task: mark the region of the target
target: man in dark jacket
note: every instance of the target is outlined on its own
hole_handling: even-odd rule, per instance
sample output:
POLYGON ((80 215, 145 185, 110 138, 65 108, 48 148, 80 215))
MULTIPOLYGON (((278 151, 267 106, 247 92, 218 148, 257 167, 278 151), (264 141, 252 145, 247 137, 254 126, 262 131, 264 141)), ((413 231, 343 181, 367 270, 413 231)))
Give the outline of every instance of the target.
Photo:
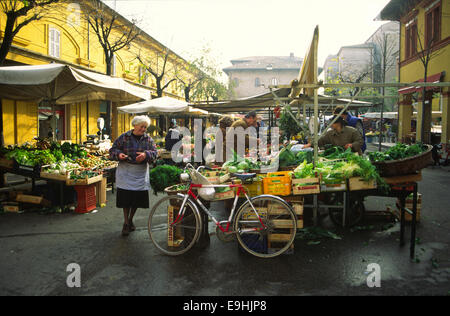
MULTIPOLYGON (((341 116, 346 122, 348 126, 352 127, 358 130, 364 142, 361 148, 361 150, 363 154, 366 149, 365 133, 363 124, 361 119, 355 116, 353 116, 346 110, 345 109, 341 116)), ((338 115, 343 109, 345 107, 339 106, 334 110, 334 115, 338 115)))
POLYGON ((165 148, 167 151, 171 151, 174 145, 181 140, 181 136, 179 130, 177 130, 174 123, 172 121, 170 124, 169 130, 165 138, 165 148))

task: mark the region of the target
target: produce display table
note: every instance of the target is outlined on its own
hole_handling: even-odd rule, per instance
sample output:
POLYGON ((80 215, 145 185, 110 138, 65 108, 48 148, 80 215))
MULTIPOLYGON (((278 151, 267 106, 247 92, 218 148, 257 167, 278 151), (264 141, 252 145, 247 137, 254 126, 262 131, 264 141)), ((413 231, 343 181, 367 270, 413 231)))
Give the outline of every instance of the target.
POLYGON ((369 196, 395 197, 398 198, 400 206, 400 247, 405 244, 404 238, 406 222, 405 219, 405 212, 412 215, 411 224, 410 251, 410 256, 412 260, 414 258, 415 250, 416 229, 417 215, 417 209, 418 181, 422 180, 421 172, 408 175, 383 178, 390 188, 388 192, 384 191, 381 189, 354 191, 350 192, 351 195, 363 198, 369 196), (413 200, 412 209, 406 208, 406 199, 411 194, 413 194, 413 200))
MULTIPOLYGON (((78 192, 77 187, 94 184, 94 187, 97 182, 101 182, 104 176, 101 176, 93 178, 88 181, 80 181, 80 184, 73 181, 69 181, 66 177, 61 176, 47 177, 42 177, 39 168, 18 168, 17 166, 11 167, 0 166, 0 174, 2 175, 6 173, 9 173, 23 176, 31 179, 32 185, 32 191, 36 190, 35 189, 35 184, 36 180, 45 180, 49 182, 57 184, 59 188, 59 205, 62 210, 65 206, 64 199, 64 190, 67 185, 73 186, 78 193, 78 192)), ((114 176, 116 168, 111 168, 107 170, 114 176)), ((85 199, 78 194, 78 195, 78 201, 85 199)))

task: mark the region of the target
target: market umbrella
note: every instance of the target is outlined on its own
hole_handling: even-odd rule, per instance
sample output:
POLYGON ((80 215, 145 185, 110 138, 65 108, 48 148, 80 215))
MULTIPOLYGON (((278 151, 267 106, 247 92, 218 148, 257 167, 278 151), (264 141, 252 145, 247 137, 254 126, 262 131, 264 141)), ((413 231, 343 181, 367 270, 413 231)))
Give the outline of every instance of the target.
POLYGON ((157 98, 136 103, 116 108, 121 112, 130 113, 175 113, 184 112, 189 113, 189 106, 186 101, 180 100, 166 96, 157 98))
MULTIPOLYGON (((107 100, 115 102, 127 101, 129 102, 150 98, 150 91, 133 85, 120 78, 115 78, 105 75, 75 68, 68 65, 53 63, 54 64, 23 66, 18 66, 0 67, 0 98, 25 101, 40 102, 44 100, 49 102, 52 108, 57 104, 68 104, 96 100, 107 100)), ((54 130, 56 123, 56 117, 52 123, 54 130)))
POLYGON ((195 115, 208 115, 209 113, 208 111, 192 107, 193 106, 189 106, 189 113, 195 115))
POLYGON ((56 63, 52 64, 31 66, 20 66, 0 67, 0 97, 8 99, 39 102, 43 100, 49 101, 52 105, 57 104, 66 104, 96 100, 109 100, 114 102, 127 101, 138 101, 144 99, 150 99, 150 91, 133 85, 120 78, 116 78, 94 72, 78 69, 71 66, 56 63))

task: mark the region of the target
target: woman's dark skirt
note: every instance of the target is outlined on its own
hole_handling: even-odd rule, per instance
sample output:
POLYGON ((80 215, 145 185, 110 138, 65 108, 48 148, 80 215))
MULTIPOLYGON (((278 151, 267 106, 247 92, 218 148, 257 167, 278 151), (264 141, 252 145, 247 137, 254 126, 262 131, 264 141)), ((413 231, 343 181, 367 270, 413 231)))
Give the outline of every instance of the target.
POLYGON ((149 208, 149 190, 141 191, 135 191, 117 188, 116 203, 116 208, 149 208))

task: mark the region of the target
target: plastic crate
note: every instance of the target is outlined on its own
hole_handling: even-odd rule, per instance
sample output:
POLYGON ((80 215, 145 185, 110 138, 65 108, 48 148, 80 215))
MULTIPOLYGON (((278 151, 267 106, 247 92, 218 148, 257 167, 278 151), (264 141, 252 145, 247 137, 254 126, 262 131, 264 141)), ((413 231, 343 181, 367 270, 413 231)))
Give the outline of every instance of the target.
MULTIPOLYGON (((246 183, 242 184, 243 188, 244 186, 249 197, 255 197, 263 194, 263 180, 262 178, 260 179, 254 180, 250 183, 246 183)), ((237 179, 232 182, 235 184, 241 184, 242 182, 241 180, 237 179)), ((240 193, 239 197, 243 198, 245 197, 244 193, 240 193)), ((237 187, 235 190, 237 191, 237 187)))
POLYGON ((282 196, 286 196, 291 194, 291 190, 292 186, 291 182, 290 171, 283 171, 281 172, 276 172, 268 173, 267 176, 263 180, 263 188, 264 194, 269 194, 282 196))
POLYGON ((75 186, 75 189, 77 193, 77 206, 75 210, 76 213, 87 213, 95 209, 96 207, 97 200, 96 195, 96 187, 95 183, 90 185, 85 185, 75 186))

